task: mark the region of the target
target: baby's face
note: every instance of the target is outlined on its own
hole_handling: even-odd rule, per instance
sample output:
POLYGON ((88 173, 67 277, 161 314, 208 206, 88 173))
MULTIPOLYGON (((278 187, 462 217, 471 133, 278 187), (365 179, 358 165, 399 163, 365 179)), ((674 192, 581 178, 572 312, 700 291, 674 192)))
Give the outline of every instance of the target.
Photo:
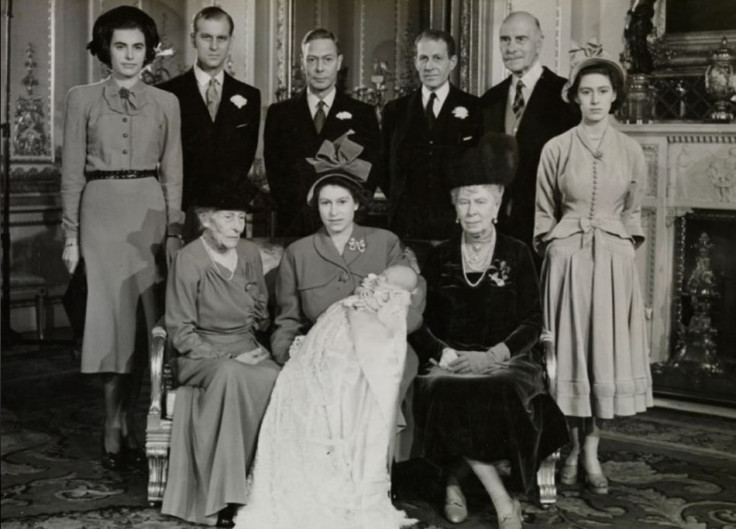
POLYGON ((381 275, 387 283, 404 290, 411 293, 417 286, 417 275, 410 267, 401 265, 395 265, 386 269, 381 275))

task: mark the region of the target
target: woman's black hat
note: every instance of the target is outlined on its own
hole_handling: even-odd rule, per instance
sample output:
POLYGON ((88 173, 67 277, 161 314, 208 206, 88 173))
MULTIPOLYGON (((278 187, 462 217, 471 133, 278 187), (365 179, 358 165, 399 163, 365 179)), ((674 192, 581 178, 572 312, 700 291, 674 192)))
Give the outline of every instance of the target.
POLYGON ((518 164, 518 148, 516 140, 511 135, 491 132, 487 132, 480 139, 476 145, 465 150, 458 156, 450 161, 447 172, 448 181, 451 189, 467 186, 492 184, 506 186, 513 182, 518 164))
POLYGON ((195 207, 204 208, 211 208, 217 210, 246 211, 250 211, 249 198, 245 190, 243 185, 229 184, 211 184, 204 193, 202 193, 194 199, 194 203, 195 207))

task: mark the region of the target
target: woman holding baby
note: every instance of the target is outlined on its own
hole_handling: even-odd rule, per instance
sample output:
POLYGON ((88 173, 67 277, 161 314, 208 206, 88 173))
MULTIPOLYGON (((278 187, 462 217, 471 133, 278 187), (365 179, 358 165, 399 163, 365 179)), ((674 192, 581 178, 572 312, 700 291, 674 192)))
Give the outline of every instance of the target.
POLYGON ((424 295, 424 280, 411 269, 412 261, 395 235, 385 230, 361 226, 354 221, 368 202, 364 186, 371 165, 358 157, 363 148, 343 135, 333 143, 325 142, 311 162, 319 175, 306 197, 323 224, 317 232, 290 245, 283 256, 276 281, 277 312, 271 341, 273 356, 284 367, 274 389, 263 423, 247 503, 235 519, 238 528, 398 528, 413 523, 391 505, 389 469, 393 442, 399 421, 399 404, 417 369, 416 355, 406 347, 406 334, 421 326, 424 295))
POLYGON ((542 327, 538 282, 530 251, 524 243, 498 232, 495 223, 504 188, 513 179, 518 156, 515 142, 511 136, 487 133, 477 147, 467 151, 450 166, 451 195, 462 234, 434 248, 422 269, 428 285, 424 326, 410 337, 411 344, 429 368, 415 380, 415 420, 418 428, 414 447, 418 454, 441 469, 445 478, 445 515, 452 523, 461 523, 467 516, 467 505, 462 491, 463 477, 472 471, 480 480, 493 503, 501 529, 522 528, 521 505, 509 495, 497 469, 502 461, 510 461, 512 483, 524 492, 531 493, 539 463, 568 440, 564 417, 546 391, 539 354, 535 349, 542 327))

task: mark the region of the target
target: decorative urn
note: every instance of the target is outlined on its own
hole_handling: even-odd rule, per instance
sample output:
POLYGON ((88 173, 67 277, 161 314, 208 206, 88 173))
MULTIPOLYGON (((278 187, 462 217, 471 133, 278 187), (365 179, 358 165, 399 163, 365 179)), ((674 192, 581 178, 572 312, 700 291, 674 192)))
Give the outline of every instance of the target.
POLYGON ((714 52, 710 63, 705 73, 705 85, 708 96, 715 102, 714 107, 709 116, 710 120, 722 122, 730 122, 734 117, 730 100, 736 92, 736 72, 733 65, 734 57, 728 45, 727 39, 724 35, 721 41, 721 47, 714 52))

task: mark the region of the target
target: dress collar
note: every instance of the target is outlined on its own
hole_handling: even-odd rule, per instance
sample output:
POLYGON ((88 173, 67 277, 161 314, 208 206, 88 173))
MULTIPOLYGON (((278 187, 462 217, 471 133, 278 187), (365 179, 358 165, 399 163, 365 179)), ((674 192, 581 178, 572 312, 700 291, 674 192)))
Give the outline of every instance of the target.
POLYGON ((119 113, 132 115, 139 114, 148 101, 146 85, 140 78, 131 88, 127 89, 129 93, 129 103, 120 96, 121 87, 117 83, 111 75, 104 83, 103 88, 103 95, 109 106, 112 110, 119 113))

